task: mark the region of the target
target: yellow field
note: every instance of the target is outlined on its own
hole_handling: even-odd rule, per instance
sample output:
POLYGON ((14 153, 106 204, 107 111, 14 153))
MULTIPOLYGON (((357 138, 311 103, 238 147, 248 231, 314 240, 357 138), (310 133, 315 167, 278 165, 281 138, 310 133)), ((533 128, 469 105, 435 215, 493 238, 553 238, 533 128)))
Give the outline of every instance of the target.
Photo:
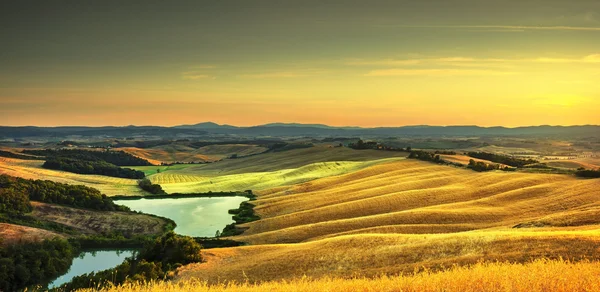
POLYGON ((293 169, 288 169, 269 172, 263 172, 236 174, 211 177, 205 177, 198 175, 194 175, 192 171, 188 171, 189 167, 185 169, 172 171, 164 172, 150 176, 149 179, 154 183, 160 184, 167 193, 185 193, 217 191, 237 191, 250 189, 256 191, 276 187, 296 184, 320 178, 344 174, 377 164, 385 163, 404 158, 391 158, 362 162, 351 162, 347 161, 314 163, 293 169))
POLYGON ((399 160, 367 167, 347 174, 319 179, 304 183, 259 191, 255 210, 263 219, 240 226, 249 228, 234 239, 251 243, 251 246, 205 250, 203 255, 207 262, 183 267, 177 277, 178 282, 196 279, 218 284, 224 280, 249 281, 291 280, 306 276, 316 279, 323 277, 374 277, 384 274, 410 273, 423 267, 435 270, 443 270, 454 265, 468 265, 483 261, 506 261, 523 263, 537 258, 600 259, 600 180, 586 180, 564 175, 494 172, 481 173, 414 160, 399 160))
POLYGON ((193 165, 177 173, 209 177, 237 174, 267 172, 298 168, 310 164, 321 162, 352 161, 364 161, 377 160, 387 158, 393 158, 406 157, 408 154, 404 152, 399 152, 368 150, 355 150, 343 147, 316 146, 310 148, 298 149, 280 152, 274 152, 242 158, 225 160, 214 163, 207 164, 193 165))
POLYGON ((152 163, 158 165, 162 162, 168 163, 179 162, 207 162, 216 161, 230 156, 236 154, 240 157, 264 152, 267 148, 254 145, 241 144, 219 145, 213 145, 202 147, 197 149, 183 145, 178 145, 163 145, 145 149, 133 147, 118 148, 118 149, 148 160, 152 163))
MULTIPOLYGON (((188 280, 175 283, 171 282, 155 282, 147 284, 127 284, 121 287, 111 287, 100 290, 108 292, 167 291, 259 292, 266 291, 294 291, 298 292, 327 291, 413 291, 417 292, 442 291, 513 291, 517 292, 548 291, 559 292, 600 291, 600 264, 593 262, 583 262, 575 263, 559 260, 554 261, 542 260, 538 260, 525 264, 491 263, 479 263, 469 267, 455 267, 449 270, 441 272, 435 272, 427 271, 412 275, 402 276, 384 276, 373 279, 363 278, 344 279, 331 277, 315 280, 304 278, 291 281, 268 282, 256 284, 242 282, 218 285, 211 285, 199 280, 188 280)), ((97 291, 90 289, 81 291, 97 291)))
POLYGON ((496 227, 510 227, 519 223, 540 222, 544 225, 559 226, 574 226, 600 223, 600 216, 593 216, 594 212, 600 213, 599 180, 586 180, 564 175, 493 172, 478 173, 473 171, 412 160, 404 160, 372 166, 346 175, 321 179, 293 186, 261 191, 255 210, 264 219, 244 225, 250 228, 238 239, 255 243, 292 243, 339 235, 361 233, 444 233, 496 227))
POLYGON ((579 168, 594 169, 600 169, 600 158, 575 158, 577 159, 561 160, 542 160, 541 162, 553 167, 568 168, 575 169, 579 168))
POLYGON ((22 242, 41 241, 45 239, 56 237, 63 237, 63 236, 53 232, 41 229, 30 227, 23 226, 4 223, 0 223, 0 246, 22 242))
POLYGON ((144 195, 149 194, 140 189, 137 184, 137 180, 111 177, 98 175, 85 175, 62 171, 46 169, 42 168, 43 161, 29 160, 23 160, 0 157, 0 174, 4 174, 29 179, 36 179, 47 180, 76 185, 83 185, 95 188, 99 190, 103 193, 109 196, 116 195, 144 195))

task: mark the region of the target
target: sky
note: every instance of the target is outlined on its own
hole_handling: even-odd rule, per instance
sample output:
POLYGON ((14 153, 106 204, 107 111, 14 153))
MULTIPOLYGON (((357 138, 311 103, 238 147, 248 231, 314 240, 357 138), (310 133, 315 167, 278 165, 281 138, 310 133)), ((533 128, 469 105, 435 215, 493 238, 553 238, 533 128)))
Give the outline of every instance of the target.
POLYGON ((468 125, 492 126, 565 125, 600 124, 600 0, 528 0, 316 1, 310 0, 216 1, 38 1, 0 1, 0 125, 56 126, 61 125, 179 125, 209 121, 244 126, 276 122, 319 123, 337 126, 468 125))

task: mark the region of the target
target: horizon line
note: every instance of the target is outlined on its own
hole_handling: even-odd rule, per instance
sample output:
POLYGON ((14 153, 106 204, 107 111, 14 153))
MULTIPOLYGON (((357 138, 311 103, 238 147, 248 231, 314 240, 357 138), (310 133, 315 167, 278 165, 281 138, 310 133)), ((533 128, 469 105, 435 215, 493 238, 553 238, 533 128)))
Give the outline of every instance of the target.
POLYGON ((171 128, 183 126, 194 126, 200 124, 212 123, 218 126, 229 126, 239 128, 247 128, 258 127, 276 124, 281 124, 281 126, 290 125, 307 126, 305 127, 323 126, 333 128, 355 128, 366 129, 389 128, 427 127, 468 127, 491 128, 503 128, 512 129, 534 127, 578 127, 593 126, 600 127, 600 124, 572 124, 570 125, 548 124, 510 126, 495 125, 493 126, 486 126, 462 124, 445 125, 423 124, 414 124, 391 126, 360 126, 350 125, 334 126, 325 124, 317 123, 282 122, 272 122, 260 124, 243 126, 224 123, 222 124, 210 121, 209 121, 192 124, 180 124, 168 126, 166 125, 137 125, 133 124, 123 125, 54 125, 50 126, 28 125, 0 125, 0 127, 9 128, 31 127, 40 128, 51 128, 74 127, 100 128, 107 127, 123 128, 130 127, 156 127, 171 128))

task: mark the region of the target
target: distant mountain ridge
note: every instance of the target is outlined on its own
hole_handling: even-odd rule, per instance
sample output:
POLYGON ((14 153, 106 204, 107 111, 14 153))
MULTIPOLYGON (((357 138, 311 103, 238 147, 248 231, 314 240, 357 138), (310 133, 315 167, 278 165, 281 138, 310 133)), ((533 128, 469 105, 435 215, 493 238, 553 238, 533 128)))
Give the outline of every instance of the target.
POLYGON ((39 137, 92 136, 122 137, 143 136, 175 137, 188 136, 204 136, 212 134, 219 134, 249 136, 272 136, 276 137, 295 136, 346 136, 350 137, 375 136, 433 136, 437 137, 470 136, 537 136, 596 137, 600 136, 600 126, 596 125, 570 126, 551 126, 547 125, 510 128, 498 126, 494 127, 464 126, 436 126, 418 125, 414 126, 366 128, 358 127, 338 127, 321 124, 275 123, 255 126, 241 127, 230 125, 222 125, 212 122, 204 122, 192 125, 183 125, 171 127, 156 126, 96 127, 75 126, 63 127, 37 127, 33 126, 19 127, 0 127, 0 137, 7 138, 39 137))

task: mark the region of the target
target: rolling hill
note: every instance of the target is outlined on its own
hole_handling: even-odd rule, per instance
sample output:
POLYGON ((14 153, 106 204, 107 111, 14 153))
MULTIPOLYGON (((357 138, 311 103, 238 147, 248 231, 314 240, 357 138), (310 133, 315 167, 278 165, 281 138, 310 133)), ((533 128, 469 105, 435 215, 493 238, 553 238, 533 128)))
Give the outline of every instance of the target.
POLYGON ((194 279, 216 283, 223 279, 244 282, 299 279, 307 275, 311 280, 326 277, 374 277, 384 274, 410 273, 423 267, 434 270, 443 270, 453 265, 468 265, 483 261, 506 261, 522 263, 539 258, 591 259, 600 260, 600 199, 598 192, 600 180, 586 180, 564 175, 494 172, 479 173, 464 169, 412 160, 399 160, 373 165, 350 173, 318 179, 295 185, 277 187, 260 191, 255 209, 262 219, 241 225, 247 231, 233 239, 252 243, 248 246, 202 251, 207 263, 189 265, 181 268, 176 280, 183 281, 194 279))

